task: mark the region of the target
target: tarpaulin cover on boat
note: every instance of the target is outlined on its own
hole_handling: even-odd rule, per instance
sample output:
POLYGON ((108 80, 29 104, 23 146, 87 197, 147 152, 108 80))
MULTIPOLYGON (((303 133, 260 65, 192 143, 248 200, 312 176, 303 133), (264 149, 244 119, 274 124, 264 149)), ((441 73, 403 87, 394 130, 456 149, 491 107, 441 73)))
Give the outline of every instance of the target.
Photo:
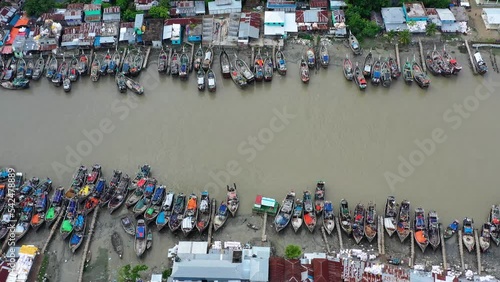
POLYGON ((308 213, 304 215, 304 220, 307 225, 312 224, 314 220, 309 213, 308 213))
POLYGON ((325 61, 329 61, 329 56, 327 55, 323 55, 323 60, 325 61))
POLYGON ((67 232, 71 232, 73 229, 73 227, 70 220, 64 220, 61 227, 62 231, 67 232))
POLYGON ((326 203, 324 207, 324 208, 326 212, 330 212, 333 211, 333 207, 332 203, 326 203))
POLYGON ((82 215, 78 215, 77 220, 76 218, 75 226, 78 227, 83 227, 84 223, 84 216, 82 215))
POLYGON ((389 229, 395 229, 395 227, 391 218, 385 218, 384 221, 384 226, 389 229))
POLYGON ((99 193, 101 193, 103 190, 105 186, 105 181, 99 181, 96 186, 96 191, 99 193))
POLYGON ((148 208, 147 210, 147 214, 149 215, 153 215, 152 214, 154 211, 154 209, 152 208, 148 208))
POLYGON ((227 206, 225 205, 221 205, 219 209, 219 213, 222 214, 224 214, 227 210, 227 206))
POLYGON ((467 234, 472 234, 473 233, 473 229, 470 227, 464 227, 464 233, 467 234))
POLYGON ((55 209, 56 208, 52 207, 47 211, 46 218, 46 219, 50 219, 54 218, 55 214, 55 209))
POLYGON ((137 228, 136 237, 137 238, 144 238, 145 236, 145 228, 144 226, 140 226, 137 228))
POLYGON ((79 243, 81 238, 82 237, 77 236, 79 235, 73 234, 70 240, 71 245, 75 245, 79 243))
POLYGON ((165 222, 165 215, 163 211, 161 212, 160 212, 157 218, 157 223, 160 224, 164 224, 165 222))
POLYGON ((40 222, 40 218, 41 219, 39 214, 35 214, 32 219, 32 223, 34 224, 38 224, 40 222))
POLYGON ((154 185, 151 184, 147 186, 145 190, 146 193, 153 193, 154 189, 154 185))
POLYGON ((138 187, 141 187, 145 184, 146 180, 147 179, 143 178, 139 180, 137 184, 138 187))
POLYGON ((415 235, 417 242, 422 243, 428 242, 427 241, 427 237, 426 239, 425 235, 423 231, 417 231, 415 234, 415 235))
POLYGON ((195 198, 191 198, 190 200, 189 198, 188 205, 188 209, 196 209, 196 200, 195 198))

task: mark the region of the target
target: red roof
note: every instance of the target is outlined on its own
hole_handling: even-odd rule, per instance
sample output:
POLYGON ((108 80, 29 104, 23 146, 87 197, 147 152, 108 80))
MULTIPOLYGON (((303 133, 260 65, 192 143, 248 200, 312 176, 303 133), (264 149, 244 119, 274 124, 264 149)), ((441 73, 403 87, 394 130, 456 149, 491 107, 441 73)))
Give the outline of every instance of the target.
POLYGON ((84 8, 84 4, 82 3, 72 3, 67 5, 67 9, 71 9, 82 10, 84 8))
POLYGON ((329 263, 327 259, 314 258, 316 259, 312 259, 312 262, 314 274, 314 281, 317 282, 324 282, 333 281, 330 279, 329 270, 329 263))
POLYGON ((269 281, 282 281, 284 276, 285 270, 284 263, 284 259, 280 257, 271 257, 269 261, 269 281))
POLYGON ((255 204, 259 204, 259 206, 262 202, 262 200, 263 196, 261 195, 257 195, 255 200, 255 204))
POLYGON ((284 276, 285 280, 283 281, 287 281, 294 282, 296 281, 299 282, 302 280, 301 277, 302 267, 299 259, 292 259, 290 260, 285 260, 285 267, 284 276))
POLYGON ((327 8, 328 6, 328 0, 311 0, 309 3, 311 8, 327 8))
POLYGON ((201 23, 201 21, 200 19, 192 18, 176 18, 174 19, 168 19, 164 21, 164 26, 166 26, 176 24, 185 25, 192 24, 196 24, 201 23))

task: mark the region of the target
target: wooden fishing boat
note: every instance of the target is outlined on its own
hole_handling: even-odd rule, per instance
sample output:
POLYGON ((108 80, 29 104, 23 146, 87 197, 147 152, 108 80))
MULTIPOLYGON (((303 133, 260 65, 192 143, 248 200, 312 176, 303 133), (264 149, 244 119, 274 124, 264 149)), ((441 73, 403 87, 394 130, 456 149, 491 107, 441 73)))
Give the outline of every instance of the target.
POLYGON ((496 245, 499 246, 500 244, 500 206, 498 205, 492 205, 491 212, 490 212, 488 221, 492 224, 491 232, 491 238, 496 245))
POLYGON ((246 62, 236 57, 235 64, 235 66, 244 78, 246 79, 247 83, 252 83, 255 79, 255 77, 253 73, 248 66, 246 62))
POLYGON ((212 47, 208 47, 205 52, 205 53, 202 65, 203 70, 206 71, 210 68, 213 62, 213 49, 212 47))
POLYGON ((63 82, 64 76, 64 72, 65 74, 66 70, 68 67, 67 63, 63 57, 63 60, 59 66, 57 71, 53 77, 52 78, 52 83, 57 87, 61 86, 63 82))
POLYGON ((67 238, 73 231, 73 226, 74 220, 76 217, 78 210, 78 203, 76 199, 70 199, 66 209, 65 217, 64 218, 60 228, 60 233, 63 240, 67 238))
POLYGON ((70 238, 69 242, 69 246, 73 254, 79 248, 83 241, 83 239, 85 235, 85 231, 87 219, 85 214, 82 212, 78 212, 78 213, 75 219, 74 225, 73 227, 74 231, 70 238))
POLYGON ((403 78, 406 84, 410 85, 413 81, 413 71, 412 64, 407 58, 407 60, 403 68, 403 78))
POLYGON ((439 75, 441 75, 441 70, 437 64, 435 62, 432 57, 430 52, 428 52, 425 60, 426 66, 429 72, 436 76, 439 75))
POLYGON ((323 181, 318 181, 315 190, 314 199, 315 211, 317 215, 321 215, 323 213, 325 198, 325 182, 323 181))
POLYGON ((148 178, 146 183, 145 186, 144 193, 144 197, 149 198, 151 199, 154 194, 156 188, 157 180, 154 178, 148 178))
POLYGON ((330 59, 327 46, 325 45, 327 44, 322 44, 319 51, 320 55, 320 62, 322 67, 324 68, 328 68, 330 61, 330 59))
POLYGON ((213 225, 214 223, 214 231, 216 231, 220 229, 225 223, 228 217, 228 208, 225 202, 223 200, 220 205, 215 215, 213 225))
POLYGON ((131 217, 127 216, 125 216, 120 219, 120 221, 121 225, 125 232, 130 235, 133 236, 135 235, 135 227, 131 217))
POLYGON ((189 66, 190 66, 189 62, 189 58, 187 54, 183 51, 180 57, 180 63, 179 76, 181 80, 187 80, 189 75, 189 66))
POLYGON ((129 191, 130 190, 134 190, 136 189, 144 186, 146 182, 146 179, 150 176, 151 170, 151 169, 150 165, 146 164, 143 165, 139 167, 139 171, 136 175, 134 179, 132 181, 132 185, 128 186, 129 191))
POLYGON ((470 218, 464 218, 463 223, 463 242, 468 251, 471 252, 474 248, 475 244, 474 235, 473 220, 470 218))
POLYGON ((128 193, 128 189, 130 181, 130 177, 126 174, 127 175, 122 176, 118 185, 111 199, 109 200, 108 205, 108 209, 110 213, 111 214, 117 209, 126 201, 128 193))
POLYGON ((122 73, 118 73, 115 78, 117 85, 117 87, 120 93, 124 93, 126 92, 128 87, 127 87, 125 75, 122 73))
POLYGON ((205 53, 203 49, 203 48, 201 43, 194 56, 194 58, 193 67, 195 71, 198 71, 202 66, 203 61, 205 53))
POLYGON ((365 212, 364 204, 358 203, 355 208, 354 213, 354 221, 352 225, 352 233, 355 240, 356 244, 359 244, 363 238, 365 234, 364 222, 365 212))
POLYGON ((303 200, 304 212, 303 219, 305 224, 310 232, 313 232, 315 228, 317 219, 315 211, 313 205, 313 201, 311 193, 308 191, 304 191, 303 196, 303 200))
POLYGON ((377 222, 378 220, 376 211, 375 206, 376 205, 370 202, 367 209, 366 208, 364 227, 365 235, 368 241, 371 243, 377 234, 378 226, 377 222))
POLYGON ((141 72, 144 61, 144 57, 141 51, 142 50, 138 50, 132 57, 131 63, 130 72, 129 71, 130 76, 137 77, 140 73, 141 72))
POLYGON ((142 179, 141 181, 144 181, 144 184, 137 188, 127 199, 125 203, 126 207, 129 208, 136 205, 139 201, 140 200, 143 198, 144 194, 146 179, 142 179))
POLYGON ((91 81, 96 82, 98 81, 100 77, 100 73, 99 71, 101 66, 101 62, 100 59, 95 56, 91 66, 91 72, 90 77, 91 75, 91 81))
POLYGON ((35 177, 33 177, 33 178, 25 182, 23 185, 20 189, 19 194, 24 196, 31 195, 32 193, 36 188, 39 184, 40 182, 39 178, 35 177))
POLYGON ((127 54, 125 56, 122 63, 121 64, 121 73, 127 76, 130 74, 131 62, 133 55, 131 51, 129 50, 127 54))
POLYGON ((286 196, 283 201, 281 206, 275 218, 275 224, 276 232, 280 232, 282 230, 290 223, 293 211, 294 211, 295 196, 295 192, 294 191, 290 191, 286 196))
POLYGON ((89 60, 87 56, 82 52, 82 53, 79 58, 78 69, 79 75, 82 76, 86 74, 87 74, 89 66, 89 60))
POLYGON ((15 79, 16 78, 26 78, 25 76, 26 72, 26 68, 27 66, 25 60, 23 58, 19 58, 17 62, 17 66, 15 79))
POLYGON ((144 88, 137 82, 128 77, 125 77, 125 83, 128 89, 132 90, 135 94, 141 95, 144 94, 144 88))
POLYGON ((236 185, 237 184, 233 183, 233 186, 229 187, 231 186, 227 185, 227 195, 226 200, 229 211, 233 217, 235 216, 237 211, 239 207, 239 198, 238 198, 236 185))
POLYGON ((78 60, 74 55, 71 60, 69 65, 68 78, 70 81, 71 82, 76 82, 79 76, 78 67, 78 60))
POLYGON ((64 187, 60 186, 54 193, 51 200, 50 206, 45 216, 45 221, 47 226, 50 227, 55 221, 59 216, 63 210, 64 207, 63 202, 64 191, 64 187))
POLYGON ((35 180, 34 183, 37 183, 34 190, 33 191, 33 197, 37 197, 44 193, 50 193, 52 189, 52 180, 49 178, 47 178, 43 180, 38 182, 38 184, 35 180))
MULTIPOLYGON (((234 81, 234 79, 232 67, 230 63, 229 57, 224 49, 222 49, 220 56, 220 65, 222 77, 227 79, 228 78, 233 78, 234 81)), ((240 84, 235 82, 239 87, 240 84)), ((246 85, 246 80, 245 83, 246 85)))
POLYGON ((263 80, 264 78, 264 59, 263 59, 261 54, 260 53, 260 48, 255 55, 255 59, 253 65, 253 72, 255 76, 255 81, 259 82, 263 80))
MULTIPOLYGON (((10 81, 16 77, 17 66, 16 68, 17 61, 16 58, 12 57, 11 57, 7 63, 7 66, 3 73, 2 81, 10 81)), ((56 68, 57 70, 57 65, 56 68)))
POLYGON ((388 63, 390 70, 392 79, 396 79, 401 76, 401 74, 400 67, 395 59, 391 56, 388 59, 388 63))
POLYGON ((103 182, 99 182, 94 188, 94 190, 91 195, 85 200, 84 209, 85 214, 88 214, 92 212, 99 204, 100 197, 104 192, 104 190, 106 186, 104 183, 104 185, 100 184, 103 182), (99 190, 97 189, 102 189, 101 192, 96 192, 99 190))
POLYGON ((32 79, 34 68, 34 64, 33 60, 29 59, 26 63, 25 78, 28 79, 32 79))
POLYGON ((172 213, 175 197, 175 193, 171 191, 168 191, 165 196, 161 206, 161 210, 156 218, 156 225, 159 232, 166 225, 168 224, 170 217, 172 213))
POLYGON ((24 182, 24 174, 21 172, 16 172, 14 178, 14 189, 17 191, 21 186, 24 182))
POLYGON ((429 243, 433 249, 435 251, 439 246, 441 242, 440 231, 439 220, 438 215, 436 211, 430 211, 428 214, 428 233, 429 243))
POLYGON ((118 170, 113 170, 113 175, 107 188, 102 194, 99 198, 99 206, 101 207, 105 207, 113 196, 119 183, 122 173, 122 172, 118 170))
POLYGON ((444 239, 448 239, 450 238, 458 231, 459 227, 459 221, 455 219, 452 223, 447 226, 444 232, 444 239))
POLYGON ((109 51, 109 49, 106 54, 105 54, 101 63, 101 65, 99 71, 100 75, 104 76, 105 75, 107 74, 107 70, 109 65, 112 60, 112 57, 109 51))
POLYGON ((148 250, 152 247, 153 239, 153 235, 151 229, 148 229, 148 231, 146 241, 146 249, 148 250))
POLYGON ((372 71, 372 67, 374 63, 373 56, 371 50, 370 50, 368 54, 365 58, 363 72, 363 76, 367 79, 371 77, 372 71))
POLYGON ((396 230, 397 222, 397 215, 398 215, 396 202, 394 196, 389 196, 386 201, 385 209, 384 214, 384 227, 389 237, 393 237, 392 236, 396 230))
POLYGON ((412 63, 412 68, 414 81, 422 88, 428 88, 430 84, 430 80, 426 74, 423 71, 420 65, 414 60, 412 63))
POLYGON ((48 192, 43 191, 35 200, 34 214, 31 218, 30 226, 36 231, 38 230, 41 225, 45 222, 45 218, 48 205, 48 192))
POLYGON ((146 222, 147 225, 152 222, 155 221, 156 218, 160 212, 162 207, 162 201, 165 195, 166 189, 167 188, 163 185, 159 185, 155 190, 153 195, 151 199, 151 205, 145 210, 144 214, 144 218, 146 222))
POLYGON ((34 200, 29 196, 28 195, 20 204, 21 210, 18 222, 17 223, 14 230, 14 236, 15 242, 19 241, 28 231, 30 226, 30 222, 34 212, 34 200))
POLYGON ((182 193, 180 193, 176 198, 172 213, 168 222, 169 228, 172 232, 178 230, 181 225, 185 208, 186 202, 186 196, 182 193))
POLYGON ((484 75, 488 70, 488 68, 481 55, 479 51, 476 51, 473 56, 474 62, 476 66, 477 71, 480 75, 484 75))
POLYGON ((443 58, 452 70, 452 73, 456 75, 462 70, 462 65, 459 64, 456 58, 451 57, 451 56, 446 50, 444 45, 443 48, 443 58))
POLYGON ((216 90, 216 79, 215 72, 210 68, 207 72, 207 83, 209 92, 215 92, 216 90))
POLYGON ((295 204, 294 210, 292 216, 291 222, 293 230, 296 232, 302 226, 303 220, 303 204, 302 200, 297 198, 295 204))
POLYGON ((353 80, 354 72, 353 66, 351 61, 348 57, 348 55, 347 54, 345 59, 344 57, 343 64, 343 71, 344 75, 347 80, 351 81, 353 80))
POLYGON ((392 78, 389 67, 387 61, 385 61, 382 63, 381 70, 381 80, 382 86, 386 87, 390 87, 390 86, 392 82, 392 78))
POLYGON ((485 252, 490 246, 491 237, 491 233, 490 233, 492 226, 493 225, 489 222, 487 222, 483 224, 481 232, 479 239, 479 244, 481 251, 485 252))
POLYGON ((279 74, 283 76, 286 75, 287 71, 286 59, 284 54, 279 48, 276 52, 276 58, 277 70, 279 74))
POLYGON ((361 53, 361 49, 358 41, 354 35, 350 32, 349 37, 349 46, 351 49, 354 55, 360 55, 361 53))
POLYGON ((440 53, 435 48, 432 52, 432 57, 434 64, 438 67, 439 67, 441 75, 445 76, 449 76, 452 75, 453 71, 449 66, 449 64, 445 62, 445 61, 440 53))
POLYGON ((158 56, 158 72, 161 73, 165 73, 167 69, 168 60, 168 56, 164 49, 162 48, 158 56))
POLYGON ((143 219, 139 219, 137 223, 135 235, 134 246, 135 251, 137 256, 140 257, 142 256, 146 249, 147 237, 146 238, 147 231, 147 227, 143 219))
POLYGON ((4 88, 10 90, 20 90, 24 89, 29 88, 29 80, 25 78, 15 78, 12 82, 10 81, 2 82, 0 85, 4 88))
POLYGON ((5 62, 1 56, 0 57, 0 81, 2 81, 5 73, 6 67, 6 66, 5 62))
POLYGON ((323 224, 324 228, 329 235, 331 234, 335 227, 335 219, 334 214, 333 205, 331 201, 325 201, 325 203, 323 213, 323 224))
POLYGON ((40 55, 40 56, 35 63, 32 78, 34 80, 39 80, 41 77, 44 71, 45 67, 45 61, 42 55, 40 55))
POLYGON ((362 90, 366 89, 367 85, 365 77, 362 72, 357 62, 356 61, 356 66, 354 70, 354 81, 361 91, 362 90))
POLYGON ((238 69, 231 65, 230 67, 231 73, 230 71, 230 75, 233 81, 237 86, 241 88, 245 88, 247 86, 247 82, 245 78, 240 72, 238 69))
POLYGON ((402 244, 404 242, 411 232, 410 221, 410 202, 406 200, 403 200, 400 206, 400 208, 397 221, 397 233, 399 238, 402 244))
POLYGON ((144 214, 144 212, 148 209, 151 204, 151 200, 154 192, 156 188, 156 179, 152 178, 149 178, 146 185, 144 190, 143 197, 138 200, 134 206, 132 210, 132 211, 136 217, 144 214))
POLYGON ((95 185, 91 184, 86 184, 79 190, 77 194, 77 198, 80 203, 82 203, 90 196, 94 189, 95 185))
POLYGON ((272 81, 273 77, 274 68, 272 58, 267 54, 265 59, 264 62, 264 80, 268 82, 272 81))
POLYGON ((309 69, 308 65, 304 59, 302 57, 300 64, 300 73, 301 79, 303 83, 308 83, 310 79, 310 76, 309 69))
POLYGON ((348 206, 348 202, 344 199, 342 199, 340 205, 340 214, 339 212, 340 220, 340 224, 342 229, 347 235, 351 235, 352 233, 352 217, 348 206))
POLYGON ((205 72, 202 68, 197 71, 197 86, 199 91, 204 91, 205 89, 206 84, 205 79, 205 72))
POLYGON ((305 55, 306 61, 309 68, 310 69, 314 69, 316 66, 316 55, 313 48, 308 48, 305 55))
POLYGON ((107 73, 111 75, 115 75, 118 71, 118 68, 120 61, 121 56, 119 51, 117 50, 116 50, 111 58, 111 59, 108 64, 107 73))
POLYGON ((111 238, 111 242, 114 250, 118 255, 121 259, 123 255, 123 242, 121 237, 118 232, 114 231, 112 234, 111 238))
POLYGON ((13 213, 10 212, 8 208, 4 209, 0 219, 0 239, 2 239, 6 237, 8 233, 12 230, 12 226, 16 226, 17 224, 17 220, 13 213))
POLYGON ((182 222, 182 226, 181 229, 185 236, 187 235, 195 228, 197 220, 198 211, 197 206, 198 208, 198 199, 197 197, 194 193, 189 196, 183 218, 182 222))
POLYGON ((211 205, 208 191, 202 191, 198 207, 198 216, 197 220, 196 227, 200 233, 204 233, 202 232, 208 227, 210 223, 211 209, 211 205))

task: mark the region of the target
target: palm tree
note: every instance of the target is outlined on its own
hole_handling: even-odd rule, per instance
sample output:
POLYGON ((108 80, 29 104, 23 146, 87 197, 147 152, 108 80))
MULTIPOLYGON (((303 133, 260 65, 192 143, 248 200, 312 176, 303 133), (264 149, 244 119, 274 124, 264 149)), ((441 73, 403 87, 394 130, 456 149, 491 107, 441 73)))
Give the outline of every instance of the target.
POLYGON ((435 23, 431 23, 426 26, 426 35, 431 36, 435 35, 437 31, 437 25, 435 23))
POLYGON ((404 30, 399 33, 399 42, 403 45, 408 45, 411 41, 411 34, 409 30, 404 30))

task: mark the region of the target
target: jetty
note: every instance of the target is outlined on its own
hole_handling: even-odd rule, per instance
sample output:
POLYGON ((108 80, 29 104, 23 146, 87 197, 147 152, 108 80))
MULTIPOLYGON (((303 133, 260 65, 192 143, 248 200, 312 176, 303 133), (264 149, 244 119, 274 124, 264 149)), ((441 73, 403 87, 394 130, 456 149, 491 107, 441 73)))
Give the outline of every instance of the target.
POLYGON ((474 74, 478 74, 477 70, 476 65, 474 62, 474 61, 473 57, 472 52, 469 45, 468 40, 465 40, 465 46, 466 46, 470 61, 473 71, 474 74))
POLYGON ((120 56, 120 61, 118 65, 119 69, 121 69, 123 63, 129 49, 127 48, 129 47, 125 48, 125 49, 121 57, 120 56))
POLYGON ((275 70, 277 69, 276 56, 276 52, 275 47, 276 49, 276 44, 273 44, 272 50, 272 54, 271 56, 273 64, 274 71, 275 70))
POLYGON ((462 271, 465 271, 464 255, 463 244, 463 236, 462 231, 460 228, 458 231, 458 241, 460 257, 461 263, 462 271))
POLYGON ((377 232, 377 236, 378 250, 379 254, 384 255, 385 253, 385 248, 384 235, 385 237, 384 228, 384 220, 382 216, 379 216, 378 219, 377 232))
POLYGON ((173 48, 169 48, 168 58, 167 59, 167 63, 166 74, 169 75, 170 75, 171 71, 171 58, 173 50, 173 48))
POLYGON ((83 282, 83 274, 87 259, 88 251, 90 247, 90 244, 92 240, 92 236, 94 232, 96 221, 97 223, 98 212, 99 214, 100 205, 97 205, 95 209, 90 227, 90 229, 87 235, 86 236, 86 240, 84 249, 80 268, 79 272, 79 276, 78 280, 79 282, 83 282))
POLYGON ((446 247, 444 236, 444 231, 441 227, 441 223, 439 227, 440 229, 440 239, 442 252, 443 262, 443 267, 444 269, 448 269, 447 264, 446 247))
POLYGON ((342 233, 340 226, 339 218, 336 215, 335 217, 335 221, 337 228, 336 227, 337 231, 339 240, 339 246, 340 250, 341 250, 345 249, 343 248, 342 233))
POLYGON ((210 248, 212 242, 213 226, 213 222, 214 222, 216 207, 217 209, 216 203, 216 199, 213 198, 211 202, 210 221, 210 223, 208 229, 208 233, 207 244, 210 248))
POLYGON ((399 69, 401 70, 400 54, 399 50, 399 46, 396 42, 395 47, 396 58, 397 64, 399 69))
POLYGON ((189 65, 189 72, 192 72, 194 68, 194 60, 195 48, 195 44, 190 43, 188 42, 187 44, 191 45, 191 50, 190 61, 191 63, 189 65))
POLYGON ((427 74, 427 69, 424 55, 423 46, 420 38, 419 40, 419 44, 420 56, 421 64, 420 64, 422 67, 422 71, 427 74))
POLYGON ((267 219, 268 215, 269 214, 265 213, 262 215, 264 216, 263 221, 262 235, 261 240, 262 242, 266 242, 267 240, 266 229, 267 223, 267 219))
POLYGON ((324 226, 322 226, 321 229, 322 234, 324 242, 325 242, 326 249, 328 254, 331 254, 330 247, 328 241, 328 237, 327 239, 326 232, 324 226))
POLYGON ((477 229, 474 230, 474 234, 476 245, 476 249, 477 261, 478 273, 480 276, 482 271, 481 256, 481 250, 479 238, 477 229))
POLYGON ((94 49, 91 49, 90 53, 89 62, 87 74, 88 75, 90 76, 91 72, 91 68, 94 61, 95 60, 94 55, 94 49))
POLYGON ((250 68, 253 68, 255 60, 255 49, 252 45, 251 51, 251 55, 250 68))
POLYGON ((410 247, 410 256, 408 264, 408 267, 413 268, 414 264, 415 254, 415 245, 413 233, 413 229, 409 234, 411 242, 410 247))
POLYGON ((149 56, 151 51, 151 47, 148 47, 147 51, 146 49, 146 53, 142 67, 143 69, 146 68, 147 68, 149 56))

